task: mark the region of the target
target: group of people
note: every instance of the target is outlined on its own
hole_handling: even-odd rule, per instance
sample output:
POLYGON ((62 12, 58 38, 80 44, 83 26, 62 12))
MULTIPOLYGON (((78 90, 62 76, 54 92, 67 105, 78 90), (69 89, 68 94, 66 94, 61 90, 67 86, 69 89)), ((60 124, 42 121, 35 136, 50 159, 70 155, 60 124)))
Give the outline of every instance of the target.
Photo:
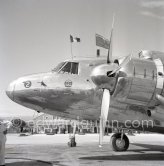
POLYGON ((6 124, 2 121, 0 119, 0 166, 5 166, 5 146, 6 140, 7 128, 7 124, 6 124))

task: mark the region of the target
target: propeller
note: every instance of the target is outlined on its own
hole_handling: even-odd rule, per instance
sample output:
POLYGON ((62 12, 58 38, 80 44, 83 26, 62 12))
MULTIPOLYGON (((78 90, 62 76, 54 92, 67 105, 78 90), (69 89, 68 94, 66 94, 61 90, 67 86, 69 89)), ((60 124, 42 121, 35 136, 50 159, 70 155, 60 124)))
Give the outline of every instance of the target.
POLYGON ((126 56, 121 64, 109 74, 107 75, 110 76, 117 72, 131 60, 132 54, 131 54, 127 56, 126 56))
POLYGON ((106 123, 108 116, 109 111, 110 99, 110 94, 109 90, 105 89, 104 88, 102 100, 101 110, 100 123, 100 127, 99 142, 99 147, 102 147, 102 143, 105 130, 106 123))
POLYGON ((111 31, 110 40, 107 39, 100 35, 96 34, 96 45, 100 47, 104 48, 108 50, 107 61, 107 63, 105 64, 100 65, 94 68, 91 74, 91 78, 97 87, 103 89, 103 94, 101 107, 100 122, 99 144, 99 147, 102 147, 103 138, 105 129, 106 123, 108 117, 110 102, 111 95, 113 92, 115 88, 117 81, 115 73, 116 73, 125 65, 130 61, 132 55, 128 55, 128 56, 124 58, 123 62, 119 65, 116 65, 118 64, 112 62, 112 50, 113 36, 114 18, 114 14, 113 16, 112 28, 111 31))

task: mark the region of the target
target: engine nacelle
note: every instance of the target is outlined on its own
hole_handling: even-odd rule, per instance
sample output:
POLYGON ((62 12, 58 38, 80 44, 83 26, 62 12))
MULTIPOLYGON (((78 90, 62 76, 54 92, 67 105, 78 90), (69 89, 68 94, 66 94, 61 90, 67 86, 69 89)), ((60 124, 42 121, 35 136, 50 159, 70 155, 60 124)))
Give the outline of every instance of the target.
POLYGON ((134 104, 151 107, 158 103, 158 101, 156 97, 157 94, 161 94, 163 87, 163 76, 161 75, 161 71, 163 74, 163 66, 162 62, 158 59, 159 60, 152 60, 136 59, 132 59, 128 64, 121 69, 119 73, 119 77, 117 83, 113 96, 114 97, 119 99, 117 100, 121 100, 130 104, 134 104), (161 69, 161 65, 162 63, 162 67, 161 69))

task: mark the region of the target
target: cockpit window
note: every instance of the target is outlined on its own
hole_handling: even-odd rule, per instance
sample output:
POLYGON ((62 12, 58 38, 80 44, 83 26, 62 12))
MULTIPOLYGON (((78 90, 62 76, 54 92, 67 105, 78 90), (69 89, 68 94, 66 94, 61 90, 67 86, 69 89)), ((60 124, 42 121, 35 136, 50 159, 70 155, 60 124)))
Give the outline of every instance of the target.
POLYGON ((71 63, 69 62, 67 63, 66 64, 66 65, 62 68, 60 72, 66 73, 70 73, 71 69, 71 63))
POLYGON ((52 71, 52 72, 56 72, 60 71, 60 69, 64 66, 66 62, 62 62, 58 64, 52 71))
POLYGON ((78 74, 78 63, 74 62, 67 62, 64 66, 59 72, 62 73, 67 73, 74 74, 78 74))
POLYGON ((72 64, 71 69, 71 74, 78 74, 78 63, 72 63, 71 66, 72 64))

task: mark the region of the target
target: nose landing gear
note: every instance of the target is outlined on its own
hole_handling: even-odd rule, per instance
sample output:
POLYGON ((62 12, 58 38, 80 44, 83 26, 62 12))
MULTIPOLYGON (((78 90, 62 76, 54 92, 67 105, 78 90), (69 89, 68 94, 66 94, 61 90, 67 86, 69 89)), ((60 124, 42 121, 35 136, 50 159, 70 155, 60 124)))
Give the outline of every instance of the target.
POLYGON ((77 126, 76 121, 73 127, 73 133, 72 137, 70 133, 68 145, 70 147, 76 147, 76 142, 75 138, 76 128, 77 126))
POLYGON ((71 136, 69 139, 71 140, 68 142, 68 146, 71 147, 76 147, 76 145, 75 136, 71 136))

